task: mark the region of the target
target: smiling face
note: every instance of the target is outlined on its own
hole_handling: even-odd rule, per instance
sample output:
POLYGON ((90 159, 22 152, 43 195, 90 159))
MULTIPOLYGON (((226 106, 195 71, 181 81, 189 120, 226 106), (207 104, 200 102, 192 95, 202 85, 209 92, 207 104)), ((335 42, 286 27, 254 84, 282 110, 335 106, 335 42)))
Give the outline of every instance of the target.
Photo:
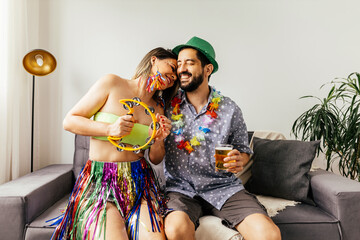
POLYGON ((155 57, 152 57, 152 71, 151 69, 152 74, 156 74, 158 70, 161 74, 166 80, 164 85, 158 90, 163 90, 167 88, 172 87, 177 79, 177 62, 176 60, 171 58, 163 59, 161 60, 155 57))
POLYGON ((190 48, 185 48, 187 49, 182 49, 179 53, 178 59, 177 64, 178 62, 178 67, 177 72, 179 77, 180 83, 180 87, 187 92, 191 92, 197 89, 204 81, 204 68, 201 63, 197 56, 197 50, 190 48))

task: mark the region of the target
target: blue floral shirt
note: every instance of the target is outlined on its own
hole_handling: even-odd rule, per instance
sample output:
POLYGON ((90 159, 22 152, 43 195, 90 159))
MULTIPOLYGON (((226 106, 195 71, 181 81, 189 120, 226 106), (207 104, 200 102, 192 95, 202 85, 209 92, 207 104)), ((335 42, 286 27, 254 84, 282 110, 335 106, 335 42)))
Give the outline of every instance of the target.
MULTIPOLYGON (((228 143, 232 145, 241 152, 252 153, 248 143, 248 135, 246 125, 243 118, 241 110, 234 101, 227 97, 223 97, 216 112, 218 116, 215 120, 209 127, 211 131, 205 134, 205 141, 200 141, 201 145, 194 147, 194 151, 189 154, 185 149, 178 149, 175 140, 175 133, 171 133, 166 139, 165 144, 166 149, 165 164, 166 192, 179 192, 190 197, 199 196, 210 203, 215 207, 220 210, 227 199, 237 192, 244 189, 240 179, 236 177, 233 173, 223 171, 215 172, 215 144, 220 143, 228 143)), ((185 93, 180 89, 180 111, 184 115, 183 119, 185 124, 183 127, 183 134, 186 140, 190 140, 202 125, 205 114, 209 103, 211 104, 212 94, 209 95, 208 103, 198 114, 193 105, 187 101, 185 93)), ((166 112, 167 118, 171 118, 172 106, 166 112)))

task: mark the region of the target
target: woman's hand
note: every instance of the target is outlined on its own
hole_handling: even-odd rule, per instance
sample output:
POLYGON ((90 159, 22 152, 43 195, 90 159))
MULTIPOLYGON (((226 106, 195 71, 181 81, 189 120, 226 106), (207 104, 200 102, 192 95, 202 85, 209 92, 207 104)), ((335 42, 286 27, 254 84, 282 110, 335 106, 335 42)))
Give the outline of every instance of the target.
MULTIPOLYGON (((154 139, 156 141, 163 141, 170 133, 170 131, 172 127, 171 122, 168 118, 163 115, 161 115, 157 113, 156 116, 157 121, 160 125, 160 127, 156 132, 154 139)), ((151 135, 152 134, 152 130, 151 130, 149 134, 151 135)))
POLYGON ((125 115, 118 118, 114 124, 109 125, 108 132, 108 136, 122 137, 123 136, 129 135, 134 125, 135 121, 135 120, 132 115, 125 115))
MULTIPOLYGON (((170 134, 171 127, 172 129, 171 121, 163 115, 157 114, 156 115, 157 122, 160 124, 160 127, 156 132, 154 139, 154 143, 151 147, 149 153, 149 158, 151 162, 155 164, 158 164, 162 161, 165 154, 165 145, 163 140, 170 134)), ((149 135, 153 134, 152 133, 152 131, 150 127, 149 129, 149 135)))

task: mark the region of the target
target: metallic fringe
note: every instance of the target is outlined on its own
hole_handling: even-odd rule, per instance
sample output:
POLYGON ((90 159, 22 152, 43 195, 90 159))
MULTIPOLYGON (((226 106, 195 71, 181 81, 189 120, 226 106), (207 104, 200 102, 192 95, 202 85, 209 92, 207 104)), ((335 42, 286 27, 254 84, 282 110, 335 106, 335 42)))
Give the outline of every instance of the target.
POLYGON ((151 231, 160 233, 163 228, 162 223, 158 217, 164 215, 166 207, 162 193, 158 191, 159 185, 150 165, 143 158, 134 162, 126 162, 108 163, 104 162, 88 161, 80 173, 70 197, 68 205, 64 214, 56 219, 48 220, 55 222, 54 224, 60 223, 56 228, 51 239, 89 239, 90 226, 95 223, 95 229, 92 239, 106 234, 106 204, 109 200, 114 203, 125 220, 129 238, 137 240, 139 233, 139 224, 143 224, 140 219, 140 210, 142 198, 147 202, 151 224, 151 231))

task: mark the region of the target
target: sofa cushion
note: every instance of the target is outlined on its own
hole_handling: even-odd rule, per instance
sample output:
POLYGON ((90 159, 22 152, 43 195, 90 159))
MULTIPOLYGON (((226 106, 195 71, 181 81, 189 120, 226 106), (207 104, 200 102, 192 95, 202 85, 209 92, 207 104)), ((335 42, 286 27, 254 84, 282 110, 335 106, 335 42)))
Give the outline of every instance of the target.
POLYGON ((338 220, 324 211, 317 207, 302 203, 295 206, 288 207, 277 215, 271 218, 275 224, 280 228, 282 239, 317 239, 336 240, 343 239, 339 220, 338 220))
POLYGON ((196 229, 195 236, 196 240, 211 240, 226 239, 230 239, 238 234, 238 232, 223 225, 222 223, 222 219, 219 218, 214 216, 204 216, 199 219, 200 224, 198 228, 196 229))
POLYGON ((245 187, 251 192, 257 194, 283 198, 291 200, 306 202, 313 205, 314 203, 309 196, 310 184, 308 174, 312 162, 315 156, 319 141, 315 141, 309 142, 293 140, 276 140, 262 139, 254 137, 253 139, 254 147, 253 163, 251 171, 252 171, 252 175, 245 187))
MULTIPOLYGON (((282 140, 286 139, 284 135, 281 133, 273 131, 251 131, 253 132, 248 132, 249 142, 249 146, 253 151, 253 137, 255 137, 265 139, 278 140, 282 140)), ((244 186, 250 178, 251 176, 251 168, 253 161, 252 156, 250 156, 250 161, 245 165, 243 170, 237 173, 236 174, 237 177, 241 179, 241 180, 244 186)))
POLYGON ((66 194, 63 198, 58 201, 44 212, 32 222, 28 225, 26 227, 26 231, 25 240, 50 239, 55 229, 55 226, 49 226, 52 224, 45 222, 51 219, 55 218, 61 215, 63 210, 66 208, 69 198, 70 194, 66 194))

